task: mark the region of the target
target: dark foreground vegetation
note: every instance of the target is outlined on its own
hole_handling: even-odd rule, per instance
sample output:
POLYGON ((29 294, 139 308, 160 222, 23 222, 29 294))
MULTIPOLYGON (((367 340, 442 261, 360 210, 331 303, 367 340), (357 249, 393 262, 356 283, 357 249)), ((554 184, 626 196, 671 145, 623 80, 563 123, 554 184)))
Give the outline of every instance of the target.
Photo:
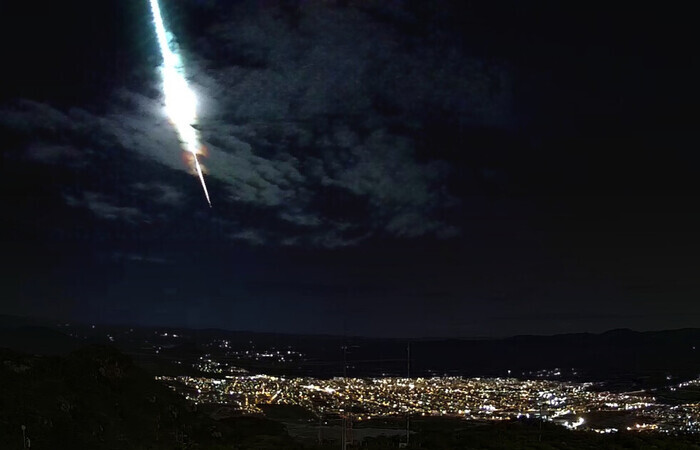
MULTIPOLYGON (((340 440, 329 440, 321 444, 298 441, 288 433, 284 421, 305 422, 312 426, 313 417, 299 413, 290 418, 273 408, 268 411, 271 418, 211 414, 217 409, 197 407, 155 381, 153 377, 134 364, 130 358, 109 347, 90 347, 72 353, 65 357, 33 356, 0 349, 0 450, 22 449, 23 432, 30 439, 32 449, 71 449, 212 449, 325 449, 340 448, 340 440)), ((411 448, 434 449, 700 449, 697 436, 667 436, 652 434, 621 434, 604 436, 586 432, 571 432, 553 425, 528 422, 493 424, 478 424, 456 420, 417 419, 412 422, 411 448)), ((398 448, 401 437, 378 436, 357 443, 355 448, 376 449, 398 448)), ((392 427, 391 423, 376 422, 373 426, 392 427)))
POLYGON ((283 424, 262 418, 244 418, 215 421, 197 410, 197 407, 153 380, 151 376, 133 364, 132 360, 115 350, 105 347, 92 347, 75 352, 66 357, 33 357, 7 351, 0 351, 0 450, 22 448, 22 425, 33 449, 177 449, 290 448, 283 445, 286 434, 283 424))

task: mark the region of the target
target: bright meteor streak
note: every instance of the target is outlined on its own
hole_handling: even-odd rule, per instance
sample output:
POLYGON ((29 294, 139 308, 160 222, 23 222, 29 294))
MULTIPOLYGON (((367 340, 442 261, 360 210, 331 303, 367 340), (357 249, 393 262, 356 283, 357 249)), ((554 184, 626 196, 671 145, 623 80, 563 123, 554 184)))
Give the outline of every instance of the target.
POLYGON ((183 64, 171 33, 166 30, 162 17, 158 0, 150 0, 150 4, 157 38, 163 59, 163 64, 161 68, 166 111, 176 130, 184 150, 191 153, 195 171, 201 183, 207 202, 211 208, 211 203, 201 166, 198 160, 198 155, 202 147, 198 132, 193 126, 196 122, 197 116, 196 112, 197 102, 195 94, 190 88, 185 78, 183 64))

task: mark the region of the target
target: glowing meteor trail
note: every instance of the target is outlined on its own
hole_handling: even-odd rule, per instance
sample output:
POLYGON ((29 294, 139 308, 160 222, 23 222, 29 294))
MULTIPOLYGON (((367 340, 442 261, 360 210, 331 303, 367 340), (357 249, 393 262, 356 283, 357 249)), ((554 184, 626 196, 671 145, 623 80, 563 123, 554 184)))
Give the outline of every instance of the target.
POLYGON ((191 153, 194 169, 201 183, 207 202, 211 208, 211 202, 198 156, 201 152, 202 145, 197 131, 193 126, 196 122, 197 115, 196 111, 197 103, 196 96, 187 83, 184 72, 184 66, 171 33, 166 30, 159 5, 158 0, 149 0, 153 17, 153 21, 157 38, 163 59, 163 64, 161 68, 166 111, 176 130, 184 150, 191 153))

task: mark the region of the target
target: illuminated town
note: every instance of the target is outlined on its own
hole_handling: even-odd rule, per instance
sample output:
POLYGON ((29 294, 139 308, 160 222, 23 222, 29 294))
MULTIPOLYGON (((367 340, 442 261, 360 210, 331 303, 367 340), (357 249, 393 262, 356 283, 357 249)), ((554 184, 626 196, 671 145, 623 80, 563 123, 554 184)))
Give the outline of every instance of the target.
MULTIPOLYGON (((572 429, 588 430, 600 433, 612 433, 624 429, 631 431, 654 431, 668 433, 700 433, 700 403, 673 405, 663 404, 647 393, 617 393, 596 391, 593 384, 543 380, 520 380, 512 378, 471 378, 449 377, 423 378, 288 378, 263 375, 226 375, 220 378, 182 376, 157 378, 193 402, 226 405, 248 414, 261 414, 260 405, 268 404, 301 406, 320 417, 348 417, 357 422, 386 416, 434 416, 459 417, 469 420, 501 421, 528 418, 550 421, 572 429), (597 421, 586 418, 598 414, 624 417, 619 426, 598 426, 597 421)), ((699 379, 676 386, 680 388, 700 384, 699 379)))

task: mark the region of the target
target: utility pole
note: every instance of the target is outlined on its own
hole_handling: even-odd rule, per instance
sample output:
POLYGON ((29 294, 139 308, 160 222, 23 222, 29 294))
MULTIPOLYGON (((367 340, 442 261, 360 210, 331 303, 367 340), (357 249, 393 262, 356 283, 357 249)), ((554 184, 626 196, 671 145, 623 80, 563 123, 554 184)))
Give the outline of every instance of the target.
POLYGON ((542 403, 540 398, 540 421, 539 425, 538 442, 541 442, 542 438, 543 415, 543 408, 542 403))
MULTIPOLYGON (((352 444, 352 429, 353 425, 352 418, 352 403, 345 405, 342 424, 343 431, 342 432, 342 438, 341 442, 342 446, 342 450, 347 450, 348 446, 352 444)), ((347 382, 347 352, 348 346, 346 341, 346 345, 343 346, 343 374, 344 382, 347 382)))
MULTIPOLYGON (((410 438, 410 404, 407 412, 406 423, 406 446, 410 445, 409 444, 410 438)), ((410 383, 410 341, 408 341, 407 346, 407 378, 410 383)))
MULTIPOLYGON (((347 422, 346 411, 343 411, 342 426, 341 446, 341 450, 346 450, 347 446, 347 422)), ((343 379, 346 383, 347 373, 347 338, 343 347, 343 379)))
MULTIPOLYGON (((347 333, 347 320, 345 317, 343 321, 344 337, 344 344, 342 348, 343 352, 343 369, 342 367, 343 382, 347 384, 347 348, 348 344, 347 333)), ((341 450, 347 450, 347 416, 346 405, 344 404, 343 410, 341 428, 342 426, 341 439, 341 450)))
POLYGON ((319 414, 318 435, 318 442, 319 446, 322 444, 323 440, 323 435, 322 431, 323 423, 323 409, 321 406, 319 409, 319 414))

